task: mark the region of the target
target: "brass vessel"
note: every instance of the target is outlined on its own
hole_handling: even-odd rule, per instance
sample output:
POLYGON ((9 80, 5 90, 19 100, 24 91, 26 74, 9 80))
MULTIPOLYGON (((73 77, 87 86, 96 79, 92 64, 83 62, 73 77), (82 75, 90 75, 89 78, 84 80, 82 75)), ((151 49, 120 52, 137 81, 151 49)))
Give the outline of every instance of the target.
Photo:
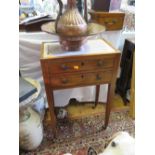
POLYGON ((61 36, 78 36, 86 34, 87 30, 87 24, 86 22, 79 12, 76 6, 76 0, 68 0, 67 10, 64 13, 58 20, 58 22, 56 28, 57 33, 61 36))
MULTIPOLYGON (((88 37, 89 36, 97 34, 103 32, 105 29, 105 27, 101 25, 93 23, 87 23, 87 6, 86 6, 85 7, 85 16, 84 14, 85 19, 82 17, 78 10, 76 6, 76 0, 67 0, 67 7, 66 11, 62 14, 62 12, 63 4, 61 0, 57 0, 60 6, 59 13, 55 22, 51 22, 43 25, 42 28, 43 31, 54 34, 58 35, 60 40, 60 43, 65 51, 75 51, 79 50, 82 45, 84 44, 88 37)), ((85 6, 86 4, 87 2, 87 0, 85 0, 85 6)))

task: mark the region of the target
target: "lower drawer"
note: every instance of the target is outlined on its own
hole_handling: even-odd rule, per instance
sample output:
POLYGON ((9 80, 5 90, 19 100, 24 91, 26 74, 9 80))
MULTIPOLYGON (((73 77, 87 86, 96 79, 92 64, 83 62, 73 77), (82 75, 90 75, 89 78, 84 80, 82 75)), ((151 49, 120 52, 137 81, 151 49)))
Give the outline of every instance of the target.
POLYGON ((111 70, 109 71, 98 72, 88 73, 79 73, 67 75, 68 74, 62 75, 56 76, 56 75, 52 77, 51 78, 51 84, 52 88, 64 88, 76 86, 92 85, 104 83, 107 83, 111 81, 112 76, 112 72, 111 70))

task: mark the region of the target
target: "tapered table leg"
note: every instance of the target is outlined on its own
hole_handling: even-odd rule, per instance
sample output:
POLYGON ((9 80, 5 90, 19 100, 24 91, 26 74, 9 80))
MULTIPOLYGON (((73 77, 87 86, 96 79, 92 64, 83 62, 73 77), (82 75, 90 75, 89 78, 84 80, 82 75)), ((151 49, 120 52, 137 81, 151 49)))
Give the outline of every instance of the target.
POLYGON ((48 87, 46 84, 45 87, 48 103, 49 108, 51 119, 51 125, 54 137, 56 137, 56 131, 57 133, 56 126, 56 118, 54 109, 54 105, 53 90, 49 88, 51 87, 48 87))
POLYGON ((109 120, 111 109, 112 100, 114 95, 114 84, 108 84, 108 93, 106 106, 105 117, 105 123, 103 128, 106 129, 108 125, 109 121, 109 120))
POLYGON ((95 108, 97 106, 99 98, 100 86, 101 85, 96 85, 96 90, 95 99, 95 103, 93 108, 95 108))

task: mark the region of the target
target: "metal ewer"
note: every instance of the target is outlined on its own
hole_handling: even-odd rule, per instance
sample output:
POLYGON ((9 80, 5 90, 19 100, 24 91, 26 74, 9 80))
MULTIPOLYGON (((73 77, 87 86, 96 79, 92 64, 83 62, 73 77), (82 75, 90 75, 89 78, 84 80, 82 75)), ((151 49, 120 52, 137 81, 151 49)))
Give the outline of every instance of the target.
POLYGON ((85 10, 84 11, 84 15, 85 19, 82 17, 78 10, 76 6, 76 0, 68 0, 67 3, 67 7, 66 11, 62 14, 62 12, 63 4, 61 0, 57 0, 59 4, 60 9, 56 20, 55 22, 50 22, 45 24, 41 26, 42 31, 52 34, 58 35, 59 37, 60 43, 65 51, 75 51, 79 50, 81 46, 85 43, 89 36, 95 35, 105 31, 105 27, 101 25, 94 23, 87 23, 88 19, 87 14, 87 0, 84 1, 84 6, 85 10))

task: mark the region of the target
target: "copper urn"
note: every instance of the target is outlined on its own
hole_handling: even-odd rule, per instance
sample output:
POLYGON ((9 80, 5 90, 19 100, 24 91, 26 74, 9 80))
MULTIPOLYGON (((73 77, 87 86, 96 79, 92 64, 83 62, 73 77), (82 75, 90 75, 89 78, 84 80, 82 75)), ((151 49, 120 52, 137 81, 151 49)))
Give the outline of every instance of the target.
POLYGON ((62 12, 62 8, 63 6, 61 0, 58 0, 60 8, 60 9, 56 22, 55 27, 56 31, 58 34, 60 38, 60 42, 65 50, 71 51, 78 50, 82 44, 83 44, 85 40, 85 36, 87 32, 87 24, 85 20, 81 15, 78 10, 76 6, 76 0, 68 0, 67 3, 67 8, 63 15, 62 12))
POLYGON ((61 0, 57 0, 59 4, 60 9, 56 20, 55 22, 51 22, 43 24, 41 28, 43 30, 42 31, 59 36, 60 43, 64 51, 79 51, 80 47, 87 41, 88 37, 91 37, 101 33, 104 31, 105 31, 105 26, 95 23, 88 22, 87 15, 87 0, 84 0, 84 19, 81 15, 78 10, 76 6, 76 0, 67 0, 67 8, 63 14, 62 12, 63 8, 63 4, 61 0))

